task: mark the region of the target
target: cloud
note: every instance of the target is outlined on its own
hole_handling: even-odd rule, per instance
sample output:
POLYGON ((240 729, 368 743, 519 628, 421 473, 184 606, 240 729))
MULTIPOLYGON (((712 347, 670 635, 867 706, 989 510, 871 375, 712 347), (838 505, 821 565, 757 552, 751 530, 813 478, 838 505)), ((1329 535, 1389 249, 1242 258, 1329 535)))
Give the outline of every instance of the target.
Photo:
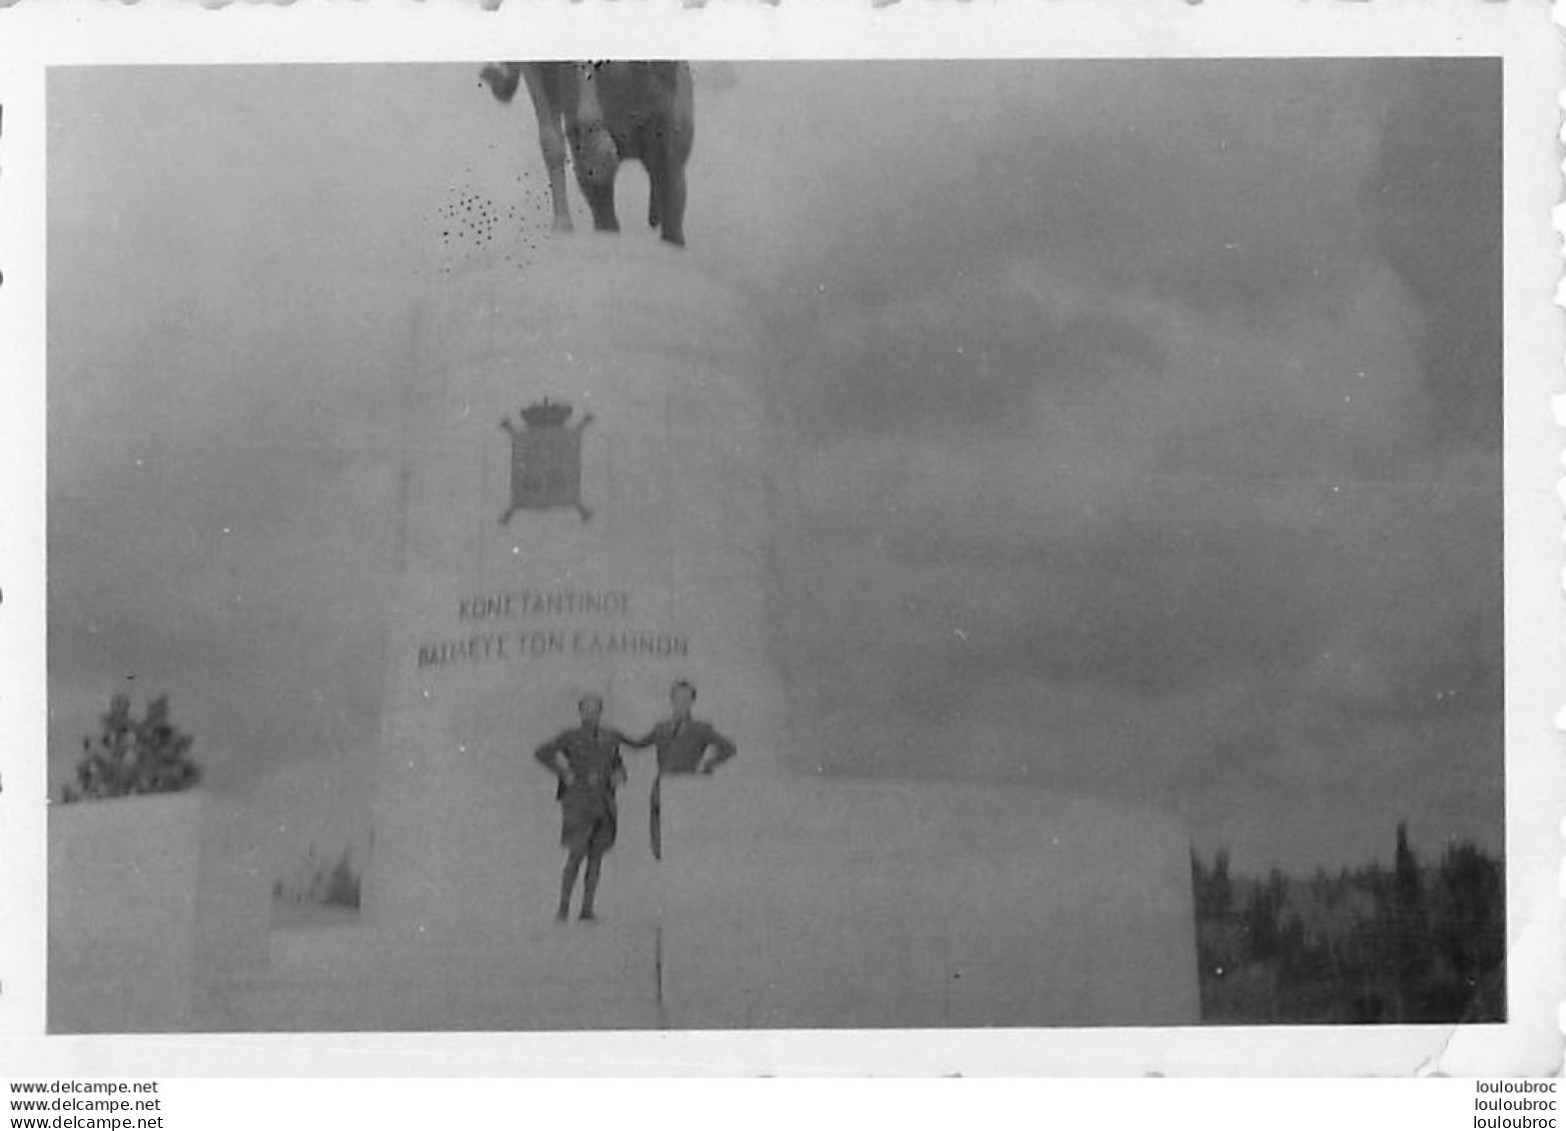
MULTIPOLYGON (((271 771, 274 760, 331 753, 364 742, 367 722, 379 714, 383 610, 389 593, 388 546, 394 522, 394 480, 383 465, 350 456, 337 471, 323 474, 288 514, 240 516, 210 531, 181 530, 130 509, 99 515, 93 526, 53 538, 54 584, 76 599, 55 604, 50 620, 51 638, 63 641, 69 666, 57 663, 51 696, 51 749, 68 752, 115 687, 141 697, 170 691, 175 719, 197 737, 197 752, 218 789, 247 788, 271 771), (116 555, 131 569, 113 568, 116 555)), ((95 517, 83 508, 73 508, 74 518, 95 517)))
MULTIPOLYGON (((408 315, 423 280, 438 268, 437 207, 465 182, 499 175, 495 149, 423 120, 471 94, 466 68, 219 67, 63 69, 51 73, 50 402, 51 750, 71 750, 115 687, 170 693, 175 716, 192 731, 219 787, 247 789, 278 764, 373 741, 381 685, 379 596, 388 567, 400 406, 408 375, 408 315)), ((475 118, 492 108, 474 97, 475 118)))
MULTIPOLYGON (((689 228, 692 261, 746 293, 766 321, 767 393, 795 459, 795 514, 781 529, 781 622, 799 714, 819 723, 800 761, 851 772, 1036 781, 1175 807, 1202 832, 1301 857, 1374 843, 1400 805, 1498 841, 1499 795, 1487 785, 1500 770, 1498 70, 1471 61, 1169 61, 1164 62, 743 64, 700 88, 689 228)), ((52 739, 68 747, 125 677, 158 692, 245 788, 283 764, 373 745, 380 701, 379 623, 413 303, 444 263, 474 251, 440 238, 442 207, 482 198, 529 234, 544 215, 529 115, 489 100, 467 66, 57 70, 51 80, 50 530, 52 739)), ((640 174, 626 174, 623 207, 635 210, 640 174)))
MULTIPOLYGON (((1300 857, 1364 850, 1404 812, 1440 808, 1447 828, 1497 838, 1501 753, 1499 457, 1493 439, 1470 442, 1452 430, 1451 390, 1430 377, 1431 338, 1494 313, 1431 301, 1432 288, 1388 247, 1379 183, 1408 181, 1383 147, 1387 120, 1430 83, 1358 72, 1314 76, 1245 112, 1213 103, 1204 74, 1164 75, 1162 110, 1198 122, 1150 140, 1071 136, 1078 183, 1094 183, 1096 199, 1066 232, 953 200, 963 251, 922 230, 899 243, 899 271, 876 270, 877 255, 847 256, 842 279, 801 297, 783 320, 795 349, 781 393, 801 455, 799 556, 788 567, 801 616, 793 622, 795 665, 820 685, 814 760, 838 771, 1026 779, 1172 806, 1211 829, 1259 835, 1247 807, 1267 808, 1276 852, 1300 857), (1279 800, 1306 791, 1340 805, 1341 819, 1306 829, 1279 800), (1147 155, 1167 203, 1126 171, 1147 155), (1463 781, 1490 783, 1463 801, 1463 781)), ((1493 412, 1500 392, 1489 353, 1460 396, 1493 412)), ((1012 158, 1024 162, 1065 142, 1053 133, 1012 158)), ((1424 129, 1462 132, 1467 126, 1423 119, 1424 129)))

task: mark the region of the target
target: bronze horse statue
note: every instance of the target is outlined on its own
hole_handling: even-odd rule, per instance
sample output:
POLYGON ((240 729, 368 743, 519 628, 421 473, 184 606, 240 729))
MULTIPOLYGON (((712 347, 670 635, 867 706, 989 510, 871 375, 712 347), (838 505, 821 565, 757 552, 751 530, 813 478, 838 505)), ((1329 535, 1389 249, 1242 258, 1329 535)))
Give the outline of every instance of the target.
POLYGON ((486 65, 480 76, 501 103, 510 103, 521 81, 526 84, 537 118, 539 141, 548 174, 556 231, 572 230, 563 171, 568 144, 578 184, 591 210, 595 230, 619 231, 614 202, 614 181, 620 160, 641 160, 651 185, 648 220, 666 242, 682 247, 686 192, 685 169, 695 137, 691 74, 686 62, 505 62, 486 65))

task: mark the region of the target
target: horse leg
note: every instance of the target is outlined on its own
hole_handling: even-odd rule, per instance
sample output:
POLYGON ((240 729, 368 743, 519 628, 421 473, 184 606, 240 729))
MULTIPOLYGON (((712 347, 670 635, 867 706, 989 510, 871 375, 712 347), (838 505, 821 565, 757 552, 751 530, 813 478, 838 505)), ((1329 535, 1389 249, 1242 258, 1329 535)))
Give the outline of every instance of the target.
POLYGON ((673 164, 665 173, 663 191, 663 208, 661 237, 664 241, 677 246, 684 246, 683 220, 686 204, 686 178, 683 164, 673 164))
POLYGON ((579 183, 593 216, 595 230, 614 233, 619 231, 614 199, 614 183, 612 175, 605 179, 595 180, 582 174, 579 166, 579 183))
POLYGON ((566 141, 562 126, 561 110, 552 98, 543 72, 538 64, 523 64, 521 69, 535 112, 539 141, 548 177, 553 213, 553 227, 555 231, 571 231, 573 226, 570 216, 564 169, 566 154, 566 141))
POLYGON ((578 127, 574 132, 573 157, 578 183, 593 215, 595 230, 615 232, 619 230, 614 200, 614 187, 618 164, 618 154, 613 140, 606 130, 585 131, 578 127))
POLYGON ((488 85, 494 97, 503 104, 509 104, 514 97, 524 66, 517 62, 489 63, 481 70, 481 80, 488 85))
POLYGON ((664 131, 658 130, 637 147, 649 179, 648 223, 651 228, 660 229, 663 240, 675 245, 683 245, 682 221, 685 202, 685 184, 682 164, 672 139, 664 131))
POLYGON ((683 221, 686 205, 686 167, 694 145, 694 105, 689 68, 684 64, 676 64, 673 96, 668 103, 663 135, 658 139, 659 160, 664 166, 662 205, 662 240, 676 246, 684 246, 683 221))
POLYGON ((619 162, 618 146, 605 124, 603 110, 598 97, 594 64, 579 64, 576 71, 577 95, 574 117, 569 124, 577 180, 593 215, 595 229, 602 231, 619 231, 614 203, 614 184, 619 162))
POLYGON ((655 229, 660 228, 665 211, 666 179, 666 170, 660 154, 654 147, 645 157, 643 163, 647 171, 649 182, 648 225, 655 229))

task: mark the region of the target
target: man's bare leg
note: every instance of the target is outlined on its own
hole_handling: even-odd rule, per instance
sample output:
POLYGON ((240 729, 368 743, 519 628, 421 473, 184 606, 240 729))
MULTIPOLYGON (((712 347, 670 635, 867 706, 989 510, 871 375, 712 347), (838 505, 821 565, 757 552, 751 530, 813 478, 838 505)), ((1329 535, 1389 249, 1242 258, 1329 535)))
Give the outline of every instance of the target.
MULTIPOLYGON (((572 850, 569 854, 562 874, 560 898, 556 916, 557 921, 563 921, 569 917, 570 900, 584 855, 581 851, 572 850)), ((588 873, 592 875, 591 865, 588 873)), ((590 894, 585 899, 590 900, 590 894)))
POLYGON ((599 880, 603 854, 598 852, 591 852, 587 859, 587 868, 584 880, 583 898, 580 915, 581 920, 595 920, 594 901, 599 880))

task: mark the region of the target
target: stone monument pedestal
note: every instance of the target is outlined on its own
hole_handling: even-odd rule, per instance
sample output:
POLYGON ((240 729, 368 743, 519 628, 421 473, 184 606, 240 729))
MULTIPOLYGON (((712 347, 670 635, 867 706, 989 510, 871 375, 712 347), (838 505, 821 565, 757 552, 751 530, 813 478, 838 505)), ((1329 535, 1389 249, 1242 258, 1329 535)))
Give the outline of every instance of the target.
POLYGON ((664 789, 664 823, 672 830, 660 868, 663 1013, 673 1027, 870 1028, 1191 1024, 1200 1020, 1188 841, 1179 822, 1150 812, 1026 788, 944 782, 823 778, 758 783, 712 777, 664 789))
POLYGON ((762 403, 754 314, 691 257, 653 242, 589 236, 552 240, 525 258, 482 258, 436 283, 415 315, 414 360, 406 410, 400 549, 401 595, 391 611, 380 776, 366 913, 386 929, 418 934, 509 923, 521 869, 535 868, 556 853, 560 818, 541 797, 554 783, 530 756, 534 748, 577 721, 576 701, 589 691, 604 698, 606 724, 640 734, 667 710, 670 683, 689 678, 700 688, 698 713, 711 713, 753 767, 776 767, 786 744, 783 691, 775 670, 768 604, 772 530, 768 518, 776 461, 762 403))
POLYGON ((265 967, 269 885, 256 829, 248 827, 245 811, 200 789, 51 805, 49 814, 48 987, 47 1030, 52 1033, 180 1032, 199 1024, 205 1008, 203 987, 234 977, 250 977, 265 967))
POLYGON ((380 788, 363 926, 334 932, 277 932, 270 972, 235 985, 215 1026, 251 1029, 510 1029, 989 1026, 1194 1023, 1199 1017, 1187 841, 1178 823, 1155 814, 1012 786, 791 776, 785 690, 773 656, 771 505, 785 463, 767 427, 755 317, 738 295, 705 272, 699 257, 631 238, 552 239, 533 259, 477 261, 435 285, 418 314, 408 405, 401 547, 402 595, 391 613, 380 788), (596 924, 553 922, 562 856, 553 778, 533 761, 532 749, 575 721, 579 695, 601 694, 607 723, 640 734, 664 713, 673 678, 698 685, 697 712, 738 743, 740 754, 711 777, 665 779, 662 863, 647 844, 652 754, 630 755, 631 783, 621 792, 619 844, 606 860, 596 924))
POLYGON ((1143 810, 1025 788, 853 779, 774 779, 738 773, 663 783, 664 856, 653 862, 645 840, 645 776, 626 799, 622 841, 606 861, 598 923, 552 922, 558 857, 543 854, 518 863, 505 920, 460 936, 444 931, 417 938, 371 926, 276 933, 271 971, 242 985, 220 1027, 254 1030, 491 1030, 1005 1027, 1197 1024, 1200 1018, 1187 840, 1178 821, 1143 810))

